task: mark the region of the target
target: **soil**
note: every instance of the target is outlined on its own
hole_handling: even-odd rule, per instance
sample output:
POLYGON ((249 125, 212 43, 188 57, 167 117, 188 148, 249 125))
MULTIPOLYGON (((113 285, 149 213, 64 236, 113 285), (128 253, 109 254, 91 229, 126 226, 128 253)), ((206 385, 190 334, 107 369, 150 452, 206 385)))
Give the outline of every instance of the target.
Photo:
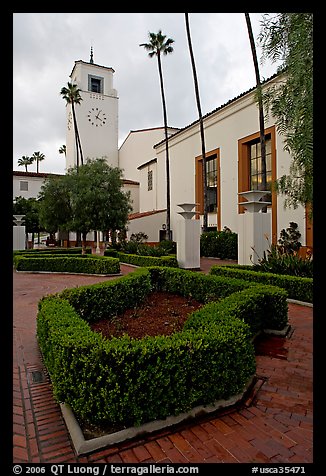
POLYGON ((101 333, 105 338, 120 337, 125 334, 133 338, 140 339, 145 336, 170 335, 181 330, 190 313, 200 308, 202 304, 191 298, 186 298, 178 295, 157 291, 149 294, 139 306, 133 309, 128 309, 122 314, 108 320, 105 319, 91 325, 92 330, 101 333))

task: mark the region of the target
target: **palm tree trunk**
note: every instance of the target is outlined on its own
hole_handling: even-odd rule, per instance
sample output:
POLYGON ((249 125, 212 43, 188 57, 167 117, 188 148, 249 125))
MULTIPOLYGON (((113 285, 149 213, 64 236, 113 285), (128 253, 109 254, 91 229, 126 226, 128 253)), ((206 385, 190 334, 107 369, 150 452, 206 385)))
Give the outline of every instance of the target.
POLYGON ((164 93, 163 76, 160 54, 159 52, 157 56, 158 60, 158 65, 160 81, 162 101, 163 110, 164 126, 165 135, 166 151, 166 201, 167 205, 166 224, 166 229, 167 239, 171 241, 171 237, 170 214, 171 216, 170 207, 170 178, 169 155, 168 139, 167 124, 167 117, 165 97, 164 93))
POLYGON ((76 116, 74 107, 74 103, 73 101, 71 102, 73 118, 75 135, 76 150, 77 166, 77 172, 78 174, 79 166, 79 151, 78 136, 78 132, 76 116))
MULTIPOLYGON (((262 187, 265 191, 267 187, 266 166, 266 151, 265 136, 264 117, 262 95, 262 91, 260 79, 258 63, 255 45, 252 29, 249 13, 245 13, 245 15, 252 53, 256 77, 257 91, 259 111, 260 137, 261 150, 262 166, 262 187)), ((266 211, 266 206, 262 211, 266 211)))
POLYGON ((203 121, 201 109, 199 90, 198 82, 195 63, 191 40, 190 29, 189 24, 188 13, 185 13, 186 28, 189 50, 190 54, 193 73, 196 99, 199 118, 200 130, 201 143, 202 151, 202 165, 203 187, 204 200, 203 207, 204 211, 203 220, 203 231, 206 232, 208 227, 207 210, 207 179, 206 160, 205 143, 203 121))

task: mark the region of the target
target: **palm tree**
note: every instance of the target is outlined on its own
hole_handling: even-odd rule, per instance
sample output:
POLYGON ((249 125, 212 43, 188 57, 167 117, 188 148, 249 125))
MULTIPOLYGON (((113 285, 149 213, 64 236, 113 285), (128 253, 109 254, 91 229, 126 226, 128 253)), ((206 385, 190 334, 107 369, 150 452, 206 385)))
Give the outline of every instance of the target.
POLYGON ((80 93, 81 90, 76 86, 78 85, 68 82, 66 87, 62 87, 60 93, 65 101, 66 99, 66 104, 71 104, 75 134, 76 145, 77 161, 77 171, 79 167, 79 152, 80 150, 81 164, 83 166, 83 155, 82 150, 79 133, 78 131, 76 115, 75 110, 75 104, 80 104, 82 100, 80 93))
MULTIPOLYGON (((260 136, 261 151, 262 167, 262 189, 266 190, 267 186, 266 169, 266 149, 265 138, 264 115, 263 108, 262 91, 260 79, 259 69, 256 50, 255 45, 252 29, 250 17, 248 13, 245 13, 245 15, 252 54, 253 58, 255 73, 256 77, 257 93, 259 112, 260 136)), ((266 206, 262 211, 266 211, 266 206)))
POLYGON ((42 153, 38 151, 39 152, 34 152, 32 156, 32 160, 37 162, 37 173, 39 173, 39 162, 44 160, 45 159, 45 155, 42 153))
POLYGON ((198 113, 199 116, 200 132, 202 151, 203 188, 204 200, 203 207, 204 211, 203 220, 203 231, 206 232, 208 228, 207 211, 207 179, 206 160, 205 143, 203 121, 201 109, 199 90, 197 75, 194 56, 192 46, 190 30, 189 22, 188 13, 185 13, 185 18, 186 28, 189 50, 191 61, 193 73, 195 91, 198 113))
POLYGON ((65 158, 66 156, 66 145, 62 145, 59 149, 59 153, 61 154, 65 154, 65 158))
POLYGON ((144 47, 146 51, 149 51, 148 56, 150 57, 157 56, 162 101, 163 111, 164 125, 166 149, 166 173, 167 195, 167 210, 166 227, 167 239, 171 241, 170 214, 170 182, 169 159, 168 141, 167 120, 167 115, 165 98, 164 91, 163 77, 161 59, 161 55, 166 55, 173 52, 173 47, 171 46, 174 40, 170 38, 166 39, 166 35, 163 35, 160 29, 157 34, 149 32, 148 35, 150 42, 138 45, 144 47))
POLYGON ((18 166, 25 166, 25 170, 27 173, 27 167, 33 163, 33 158, 31 157, 26 156, 22 156, 22 158, 18 159, 18 166))

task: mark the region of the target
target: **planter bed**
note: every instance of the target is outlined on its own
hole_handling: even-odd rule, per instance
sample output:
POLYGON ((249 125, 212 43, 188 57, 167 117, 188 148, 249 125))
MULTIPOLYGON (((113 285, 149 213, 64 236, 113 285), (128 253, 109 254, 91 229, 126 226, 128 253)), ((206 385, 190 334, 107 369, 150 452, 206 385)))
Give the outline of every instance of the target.
MULTIPOLYGON (((140 269, 126 276, 108 282, 66 290, 59 294, 45 297, 40 301, 37 322, 37 334, 44 361, 50 375, 56 400, 70 408, 77 419, 99 426, 110 426, 125 429, 187 414, 197 407, 215 405, 221 401, 233 401, 242 395, 255 374, 255 356, 252 336, 264 328, 283 329, 287 322, 286 292, 273 286, 265 286, 241 280, 210 276, 173 268, 153 267, 140 269), (139 304, 153 289, 193 297, 204 305, 200 309, 190 314, 181 332, 176 332, 168 336, 161 335, 132 340, 128 335, 117 338, 105 339, 102 335, 92 331, 89 324, 104 319, 113 319, 122 312, 139 304)), ((130 433, 139 435, 138 431, 130 433)))

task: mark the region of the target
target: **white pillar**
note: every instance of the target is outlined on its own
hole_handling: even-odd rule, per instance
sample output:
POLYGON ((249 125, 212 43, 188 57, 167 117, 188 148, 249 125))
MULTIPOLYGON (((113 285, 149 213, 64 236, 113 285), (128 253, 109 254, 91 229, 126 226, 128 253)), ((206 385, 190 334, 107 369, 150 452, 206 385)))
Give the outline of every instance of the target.
POLYGON ((16 226, 13 226, 13 250, 22 250, 26 249, 26 239, 25 235, 26 229, 25 225, 23 225, 23 220, 24 222, 25 215, 13 215, 14 217, 14 222, 16 226))
POLYGON ((99 240, 99 236, 100 232, 98 231, 96 231, 97 246, 96 247, 96 254, 100 254, 101 250, 100 252, 99 240))
POLYGON ((244 265, 258 264, 259 260, 264 257, 264 253, 269 249, 271 242, 271 213, 262 213, 261 209, 270 204, 270 202, 263 202, 259 200, 269 191, 250 191, 238 193, 248 201, 239 203, 246 208, 245 213, 239 215, 238 246, 238 263, 244 265))
POLYGON ((180 268, 189 269, 200 269, 200 219, 192 219, 197 212, 192 211, 196 204, 191 204, 190 203, 177 205, 183 209, 183 211, 177 213, 184 218, 178 221, 177 260, 180 268))

